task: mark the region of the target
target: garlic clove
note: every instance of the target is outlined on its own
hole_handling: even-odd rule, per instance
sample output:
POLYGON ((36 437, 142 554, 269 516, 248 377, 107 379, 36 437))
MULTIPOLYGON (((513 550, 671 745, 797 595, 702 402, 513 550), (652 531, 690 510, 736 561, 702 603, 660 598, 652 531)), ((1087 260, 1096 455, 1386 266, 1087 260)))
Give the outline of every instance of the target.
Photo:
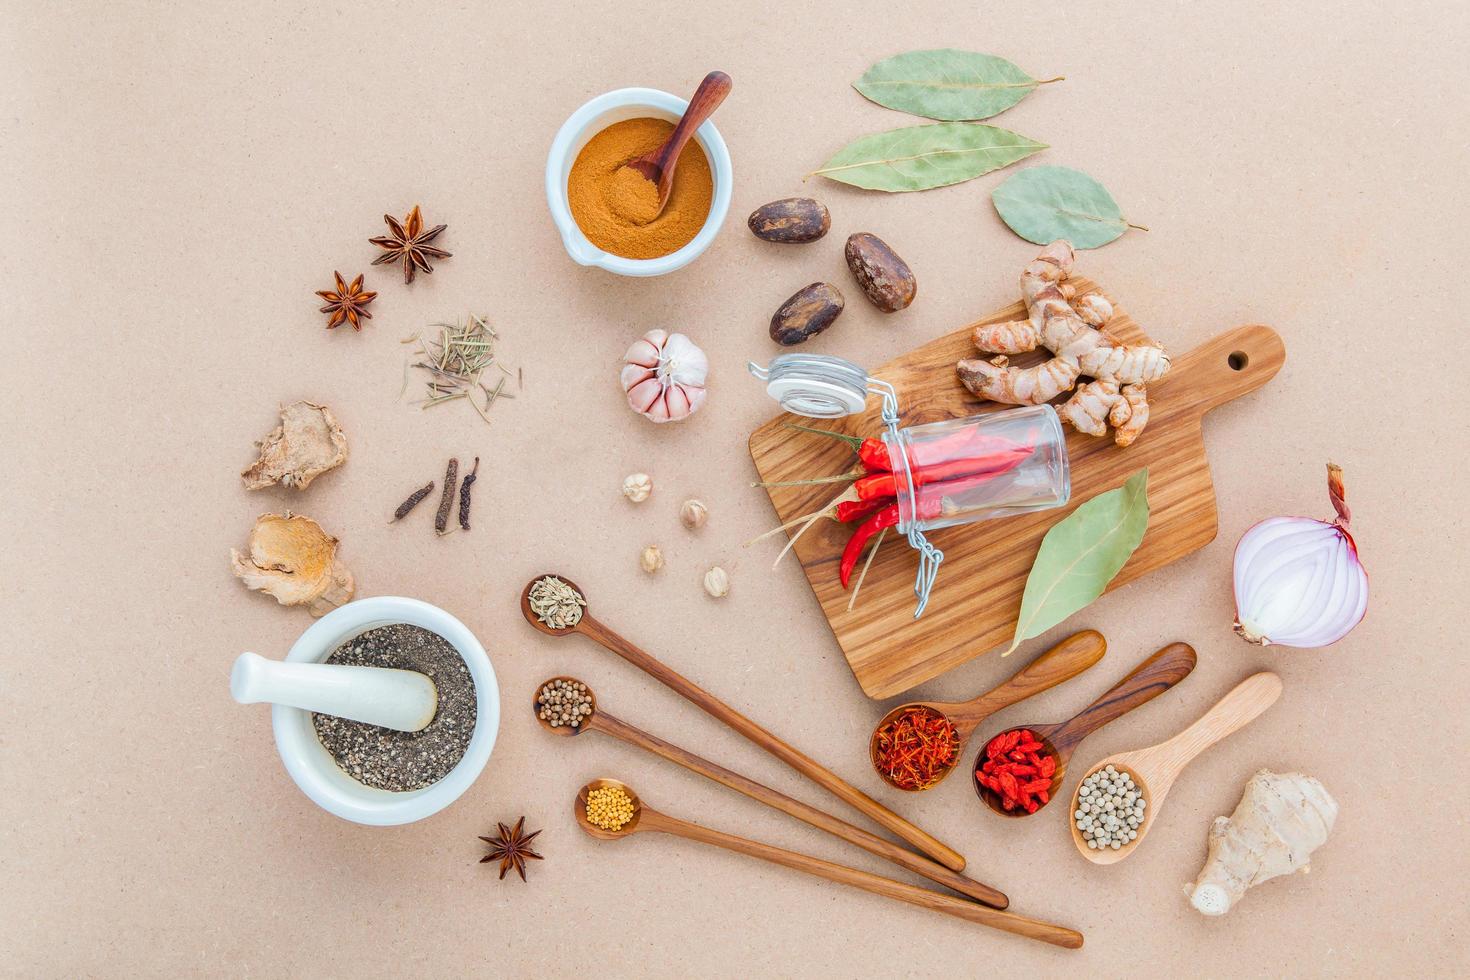
POLYGON ((640 556, 640 565, 644 572, 651 574, 655 573, 661 569, 665 563, 661 550, 655 545, 648 545, 642 552, 640 556))
POLYGON ((687 500, 681 505, 680 516, 681 523, 690 530, 696 530, 704 526, 708 518, 708 510, 706 505, 700 500, 692 498, 687 500))
POLYGON ((721 566, 712 566, 705 574, 703 578, 703 585, 706 592, 713 598, 722 598, 728 594, 730 586, 728 573, 721 566))

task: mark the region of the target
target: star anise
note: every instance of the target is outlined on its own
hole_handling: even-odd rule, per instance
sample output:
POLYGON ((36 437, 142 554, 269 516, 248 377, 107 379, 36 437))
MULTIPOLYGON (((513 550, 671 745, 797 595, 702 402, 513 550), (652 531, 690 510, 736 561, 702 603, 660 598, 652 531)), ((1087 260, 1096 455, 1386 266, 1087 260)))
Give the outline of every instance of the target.
POLYGON ((332 314, 326 327, 331 330, 344 322, 349 322, 355 330, 361 331, 360 318, 371 319, 371 314, 363 308, 375 299, 377 292, 363 290, 364 277, 360 274, 348 285, 340 274, 334 271, 336 290, 319 291, 315 294, 327 301, 327 305, 321 307, 320 312, 332 314))
POLYGON ((523 815, 512 830, 503 823, 498 823, 499 839, 482 836, 478 838, 490 845, 491 850, 479 863, 485 863, 500 860, 499 880, 503 880, 508 870, 514 867, 523 881, 526 881, 525 864, 527 859, 543 860, 543 856, 531 849, 529 845, 542 831, 538 830, 528 835, 523 833, 525 819, 523 815))
POLYGON ((376 265, 398 260, 402 262, 405 283, 410 283, 414 280, 417 269, 430 274, 433 270, 428 260, 429 256, 440 258, 450 257, 451 253, 428 244, 446 229, 448 225, 440 224, 425 231, 419 206, 415 205, 402 224, 391 215, 385 214, 384 219, 390 230, 390 235, 371 238, 370 242, 386 251, 371 263, 376 265))

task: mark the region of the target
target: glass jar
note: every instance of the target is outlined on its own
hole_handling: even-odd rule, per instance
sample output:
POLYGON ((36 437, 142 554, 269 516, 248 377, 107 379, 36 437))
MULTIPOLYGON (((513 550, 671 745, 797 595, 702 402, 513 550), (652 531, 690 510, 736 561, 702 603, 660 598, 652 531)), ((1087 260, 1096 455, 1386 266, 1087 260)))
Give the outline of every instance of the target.
POLYGON ((908 458, 914 491, 899 466, 895 465, 895 484, 901 532, 914 528, 925 531, 1066 505, 1070 496, 1070 471, 1064 431, 1056 411, 1047 404, 902 428, 883 434, 892 461, 908 458))

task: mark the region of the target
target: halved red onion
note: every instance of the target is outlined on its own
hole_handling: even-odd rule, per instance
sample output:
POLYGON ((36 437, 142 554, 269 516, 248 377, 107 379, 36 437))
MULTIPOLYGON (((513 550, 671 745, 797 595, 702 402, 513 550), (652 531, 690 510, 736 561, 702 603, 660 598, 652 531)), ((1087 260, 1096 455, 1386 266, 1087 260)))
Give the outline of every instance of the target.
POLYGON ((1369 583, 1348 528, 1350 517, 1339 467, 1329 463, 1329 493, 1338 516, 1333 523, 1298 517, 1281 517, 1264 520, 1248 530, 1238 543, 1234 558, 1235 632, 1247 641, 1264 645, 1276 644, 1297 647, 1324 647, 1344 637, 1365 615, 1369 583))

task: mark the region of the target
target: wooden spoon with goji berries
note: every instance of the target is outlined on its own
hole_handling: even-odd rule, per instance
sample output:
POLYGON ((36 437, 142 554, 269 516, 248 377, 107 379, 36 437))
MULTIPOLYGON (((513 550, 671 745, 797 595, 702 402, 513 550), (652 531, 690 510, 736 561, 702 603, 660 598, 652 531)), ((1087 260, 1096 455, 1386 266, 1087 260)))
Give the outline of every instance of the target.
POLYGON ((870 736, 870 761, 881 778, 895 788, 916 792, 934 788, 961 763, 967 740, 980 723, 998 711, 1051 688, 1087 670, 1104 656, 1107 647, 1105 637, 1093 630, 1083 630, 1061 641, 997 687, 971 700, 960 702, 939 702, 917 701, 902 704, 885 714, 870 736), (941 718, 952 730, 953 750, 948 761, 936 760, 921 772, 914 763, 896 764, 889 744, 900 718, 911 712, 919 712, 941 718))
POLYGON ((1067 764, 1079 744, 1090 734, 1173 687, 1194 669, 1197 659, 1194 649, 1183 642, 1166 645, 1136 667, 1116 685, 1075 716, 1058 724, 1017 726, 997 734, 982 747, 972 769, 973 786, 983 802, 996 813, 1012 817, 1025 817, 1045 807, 1056 794, 1065 776, 1067 764))

